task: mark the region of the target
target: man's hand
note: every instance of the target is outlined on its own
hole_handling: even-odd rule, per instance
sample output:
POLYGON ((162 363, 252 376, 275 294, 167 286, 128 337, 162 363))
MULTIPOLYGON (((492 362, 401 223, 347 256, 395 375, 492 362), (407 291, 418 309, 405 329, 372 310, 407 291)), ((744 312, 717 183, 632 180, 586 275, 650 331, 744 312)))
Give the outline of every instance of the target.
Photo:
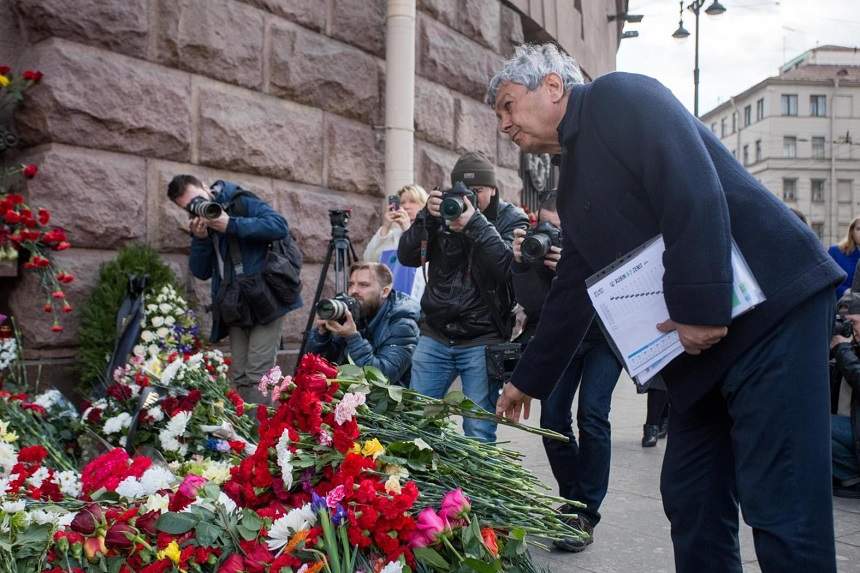
POLYGON ((199 217, 195 217, 190 220, 189 225, 189 230, 194 237, 202 239, 206 239, 208 236, 208 227, 203 219, 199 217))
POLYGON ((436 217, 441 217, 440 208, 442 200, 442 192, 437 189, 433 189, 435 190, 430 191, 426 207, 430 215, 436 217))
POLYGON ((320 335, 324 335, 328 332, 327 323, 328 321, 321 319, 315 319, 314 325, 317 329, 317 330, 320 335))
POLYGON ((204 219, 208 227, 216 231, 221 233, 225 233, 229 222, 230 218, 226 211, 222 211, 222 214, 216 219, 204 219))
POLYGON ((476 211, 468 197, 463 197, 465 209, 461 215, 456 219, 449 222, 448 226, 452 231, 461 232, 469 222, 476 211))
POLYGON ((522 263, 522 255, 521 246, 523 241, 526 234, 526 229, 516 228, 513 232, 514 239, 512 245, 513 252, 513 256, 514 260, 518 263, 522 263))
POLYGON ((845 343, 851 343, 853 339, 838 335, 834 335, 831 340, 830 347, 831 350, 840 344, 845 343))
POLYGON ((332 334, 345 338, 349 337, 357 332, 357 327, 353 318, 350 312, 346 310, 346 315, 343 324, 333 320, 325 321, 326 327, 332 334))
POLYGON ((560 247, 550 246, 550 251, 545 257, 544 261, 544 265, 552 271, 556 273, 558 262, 560 261, 562 249, 560 247))
POLYGON ((519 390, 511 383, 507 382, 503 387, 503 391, 496 404, 496 415, 516 422, 520 421, 521 411, 523 419, 528 419, 530 412, 530 403, 532 398, 519 390))
POLYGON ((668 320, 657 325, 657 329, 661 332, 667 333, 673 331, 677 331, 681 342, 686 352, 692 355, 699 355, 703 351, 708 349, 725 337, 728 331, 728 327, 714 326, 690 325, 678 323, 668 320))

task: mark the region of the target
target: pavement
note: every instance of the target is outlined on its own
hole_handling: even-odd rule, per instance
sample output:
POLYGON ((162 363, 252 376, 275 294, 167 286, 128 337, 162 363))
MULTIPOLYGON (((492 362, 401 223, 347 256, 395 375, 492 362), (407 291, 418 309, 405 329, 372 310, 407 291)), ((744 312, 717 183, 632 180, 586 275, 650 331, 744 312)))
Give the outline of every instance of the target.
MULTIPOLYGON (((602 519, 595 532, 595 542, 583 552, 576 554, 554 551, 533 550, 534 559, 554 573, 668 573, 674 571, 673 554, 668 521, 663 512, 659 486, 659 476, 666 442, 662 439, 656 448, 642 448, 640 442, 646 411, 646 396, 636 394, 632 381, 623 374, 613 395, 611 419, 612 427, 612 460, 609 491, 601 509, 602 519)), ((842 573, 860 573, 860 500, 834 498, 834 511, 838 571, 842 573)), ((540 438, 531 434, 500 426, 498 435, 500 440, 524 454, 524 465, 556 491, 555 484, 540 438)), ((761 572, 756 560, 751 529, 741 521, 741 554, 745 572, 761 572)), ((533 408, 529 423, 536 426, 539 419, 539 406, 533 408)))

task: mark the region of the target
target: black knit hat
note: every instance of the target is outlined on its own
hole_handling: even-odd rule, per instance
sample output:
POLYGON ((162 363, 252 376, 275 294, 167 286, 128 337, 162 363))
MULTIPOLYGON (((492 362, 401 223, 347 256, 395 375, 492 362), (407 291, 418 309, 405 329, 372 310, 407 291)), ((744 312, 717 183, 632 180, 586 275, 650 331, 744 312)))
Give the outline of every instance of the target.
POLYGON ((477 152, 468 152, 459 158, 454 167, 451 173, 451 181, 452 185, 461 182, 468 187, 479 186, 484 186, 497 188, 494 165, 483 155, 477 152))
POLYGON ((837 310, 846 314, 856 315, 860 313, 860 293, 854 293, 850 291, 847 291, 838 302, 837 305, 837 310))

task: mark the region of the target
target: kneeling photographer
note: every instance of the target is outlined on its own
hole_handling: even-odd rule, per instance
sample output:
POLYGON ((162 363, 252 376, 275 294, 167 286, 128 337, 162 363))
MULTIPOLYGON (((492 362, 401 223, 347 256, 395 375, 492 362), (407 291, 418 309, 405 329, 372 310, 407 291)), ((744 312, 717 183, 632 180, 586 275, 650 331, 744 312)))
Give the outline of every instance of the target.
POLYGON ((229 335, 231 347, 233 382, 245 402, 262 403, 265 399, 257 387, 262 376, 274 366, 283 326, 283 318, 286 313, 301 306, 299 274, 302 256, 290 238, 287 221, 262 199, 230 182, 218 181, 208 190, 196 176, 178 174, 170 182, 167 189, 168 198, 189 213, 189 231, 192 236, 189 263, 191 273, 200 280, 211 280, 213 326, 210 341, 216 342, 229 335))
MULTIPOLYGON (((578 514, 577 518, 571 520, 571 525, 591 535, 600 518, 599 508, 607 492, 609 478, 611 443, 609 414, 612 394, 620 374, 621 367, 595 320, 551 395, 541 403, 540 427, 563 434, 570 440, 566 442, 544 438, 543 443, 554 475, 559 485, 559 496, 584 502, 585 508, 562 506, 561 512, 578 514), (579 390, 577 422, 579 433, 578 443, 572 427, 572 403, 579 390)), ((549 292, 562 253, 560 220, 556 206, 556 196, 553 192, 540 204, 537 227, 528 231, 516 230, 513 244, 514 260, 512 267, 515 296, 526 315, 522 339, 527 342, 536 328, 545 299, 549 292)), ((583 539, 573 538, 554 542, 557 548, 578 553, 592 543, 593 535, 583 539)))
POLYGON ((317 320, 308 340, 307 350, 324 356, 335 363, 344 364, 350 359, 359 366, 375 366, 388 378, 390 383, 408 386, 411 361, 418 340, 420 311, 418 302, 406 294, 393 290, 393 278, 390 270, 383 263, 365 263, 352 264, 349 277, 348 292, 330 299, 321 300, 317 307, 317 320))
POLYGON ((860 498, 860 359, 857 342, 860 338, 860 294, 848 291, 838 303, 839 314, 834 327, 834 334, 831 340, 831 379, 832 413, 831 419, 834 495, 838 497, 860 498))
MULTIPOLYGON (((456 163, 451 174, 452 189, 443 194, 437 190, 431 192, 426 207, 419 212, 415 222, 400 238, 397 257, 403 266, 422 267, 429 261, 428 279, 421 303, 424 314, 419 342, 413 359, 412 389, 438 399, 443 397, 457 376, 461 379, 465 396, 490 413, 494 412, 497 394, 491 391, 487 373, 486 346, 507 341, 510 335, 510 313, 514 303, 510 283, 513 230, 527 227, 528 219, 522 210, 500 199, 493 164, 480 154, 471 152, 463 155, 456 163)), ((493 421, 464 418, 463 427, 466 435, 488 442, 495 442, 497 424, 493 421)))

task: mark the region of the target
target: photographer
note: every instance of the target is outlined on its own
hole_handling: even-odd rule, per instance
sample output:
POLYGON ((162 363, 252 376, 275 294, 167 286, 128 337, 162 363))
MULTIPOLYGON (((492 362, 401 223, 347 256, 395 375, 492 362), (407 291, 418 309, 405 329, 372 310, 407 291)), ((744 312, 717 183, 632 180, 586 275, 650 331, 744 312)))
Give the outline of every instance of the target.
POLYGON ((355 263, 350 270, 348 296, 354 298, 359 310, 357 322, 351 311, 345 308, 341 320, 331 320, 317 319, 308 342, 308 350, 322 355, 336 363, 345 364, 348 357, 358 366, 375 366, 388 378, 390 383, 408 386, 410 362, 418 340, 420 311, 419 303, 409 296, 392 289, 393 280, 390 270, 382 263, 355 263))
MULTIPOLYGON (((585 508, 562 506, 561 512, 579 514, 570 524, 590 535, 600 519, 599 508, 608 490, 611 448, 611 431, 609 417, 611 398, 622 368, 606 341, 597 323, 593 322, 580 346, 549 397, 541 403, 540 427, 560 433, 568 438, 568 442, 544 438, 543 443, 553 473, 559 485, 559 496, 585 503, 585 508), (572 403, 579 390, 577 420, 579 442, 572 429, 572 403)), ((561 226, 556 207, 556 196, 553 192, 542 202, 538 214, 538 227, 526 239, 527 232, 520 229, 514 231, 512 274, 515 296, 526 313, 525 339, 534 334, 545 299, 549 292, 562 252, 560 238, 561 226)), ((565 551, 580 552, 592 543, 593 536, 573 538, 556 541, 555 546, 565 551)))
MULTIPOLYGON (((462 206, 462 211, 455 218, 445 219, 442 215, 443 194, 437 190, 431 192, 426 208, 420 211, 414 224, 401 236, 397 257, 403 265, 418 267, 429 261, 429 276, 421 304, 424 315, 419 342, 414 356, 411 388, 438 399, 445 395, 457 374, 461 377, 464 394, 489 413, 494 411, 496 396, 490 396, 485 350, 487 345, 506 341, 511 334, 510 312, 514 304, 510 282, 513 230, 527 228, 528 219, 522 210, 499 199, 493 164, 479 153, 466 153, 457 161, 451 174, 451 184, 469 187, 466 194, 448 193, 446 207, 462 206)), ((495 441, 496 422, 465 418, 463 424, 466 435, 488 442, 495 441)))
POLYGON ((282 303, 270 290, 261 275, 271 243, 286 238, 289 232, 286 220, 266 203, 233 183, 218 181, 209 190, 195 176, 178 174, 170 182, 167 189, 168 198, 178 206, 189 211, 189 230, 191 237, 190 272, 201 281, 211 279, 213 321, 211 339, 214 343, 229 335, 231 345, 233 380, 237 390, 246 402, 260 403, 265 400, 257 388, 260 378, 274 366, 281 335, 284 314, 302 305, 299 295, 289 304, 282 303))
POLYGON ((831 418, 834 495, 838 497, 860 498, 860 359, 856 342, 860 337, 860 294, 848 292, 839 302, 839 310, 842 317, 841 324, 850 323, 853 337, 843 336, 849 332, 838 332, 831 338, 831 356, 833 360, 831 375, 832 414, 831 418))

